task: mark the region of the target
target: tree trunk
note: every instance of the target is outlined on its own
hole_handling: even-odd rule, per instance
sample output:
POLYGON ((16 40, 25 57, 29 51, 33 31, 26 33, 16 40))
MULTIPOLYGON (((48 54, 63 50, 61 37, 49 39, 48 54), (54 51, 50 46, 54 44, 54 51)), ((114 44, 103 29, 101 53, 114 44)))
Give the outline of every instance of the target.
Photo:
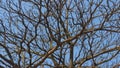
POLYGON ((73 46, 71 46, 70 51, 70 67, 68 68, 73 68, 74 67, 73 62, 73 46))

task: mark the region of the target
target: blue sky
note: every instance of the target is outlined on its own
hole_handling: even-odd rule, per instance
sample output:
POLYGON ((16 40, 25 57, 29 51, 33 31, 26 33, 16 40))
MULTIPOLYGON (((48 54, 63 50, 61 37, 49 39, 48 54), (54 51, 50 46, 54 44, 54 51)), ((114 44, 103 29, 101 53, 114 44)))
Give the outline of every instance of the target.
MULTIPOLYGON (((119 35, 120 36, 118 33, 114 33, 112 37, 112 34, 111 37, 109 32, 105 32, 100 31, 96 32, 96 36, 97 35, 99 36, 103 34, 103 37, 105 33, 106 34, 108 34, 108 35, 104 37, 105 38, 105 40, 103 39, 102 42, 103 43, 98 43, 102 46, 100 47, 105 47, 102 45, 107 45, 108 43, 108 46, 111 42, 111 45, 109 48, 111 48, 115 46, 116 45, 112 44, 113 43, 115 39, 119 39, 119 35), (111 39, 113 40, 108 40, 111 39)), ((26 12, 28 15, 29 13, 32 19, 32 13, 31 15, 29 11, 32 11, 33 13, 36 17, 40 15, 39 14, 38 9, 37 11, 35 6, 34 8, 31 3, 27 2, 22 2, 22 7, 23 5, 22 9, 23 7, 23 12, 26 12)), ((3 12, 0 12, 0 19, 2 19, 5 25, 9 27, 7 28, 9 28, 10 21, 7 20, 7 17, 9 14, 3 10, 1 8, 0 10, 3 12)), ((77 30, 80 29, 80 26, 75 26, 72 24, 70 24, 74 21, 70 20, 69 21, 69 25, 73 25, 71 26, 69 26, 69 32, 73 34, 70 36, 73 36, 77 33, 79 32, 75 32, 76 28, 77 30), (74 34, 73 32, 74 30, 74 34)), ((77 57, 80 50, 82 46, 80 46, 81 44, 82 37, 80 37, 79 41, 77 43, 74 48, 74 57, 77 57)), ((101 21, 102 17, 98 17, 94 19, 93 19, 91 23, 93 23, 89 25, 88 28, 92 27, 92 25, 97 25, 99 26, 95 26, 95 28, 97 28, 100 26, 97 24, 99 24, 103 21, 101 21)), ((40 26, 40 30, 37 31, 41 34, 45 34, 41 37, 45 38, 47 36, 45 31, 45 27, 40 26)), ((25 25, 26 23, 29 27, 31 31, 33 29, 33 34, 35 30, 36 29, 30 27, 33 27, 33 25, 29 23, 30 21, 25 20, 25 25)), ((54 29, 57 27, 55 27, 57 24, 58 23, 54 21, 57 21, 53 18, 54 19, 49 18, 51 19, 49 20, 52 25, 53 25, 54 29)), ((11 25, 13 31, 17 34, 18 33, 22 33, 16 29, 18 28, 13 25, 11 25)), ((89 48, 89 46, 87 41, 93 39, 91 38, 92 39, 87 39, 83 41, 86 46, 85 46, 88 50, 89 48)), ((77 19, 74 20, 75 23, 77 23, 76 21, 78 20, 76 16, 78 15, 74 13, 71 14, 69 13, 70 18, 72 16, 77 19)), ((66 63, 69 63, 69 49, 66 51, 68 52, 65 58, 66 58, 66 63)), ((19 25, 20 28, 21 26, 21 30, 24 30, 24 28, 22 24, 20 23, 22 22, 16 22, 16 25, 19 25)), ((83 9, 83 10, 89 8, 85 6, 88 6, 88 2, 84 1, 86 2, 82 5, 86 7, 84 8, 83 9)), ((96 41, 98 41, 102 38, 98 38, 95 36, 92 37, 97 39, 94 40, 94 43, 95 41, 94 46, 95 46, 96 41)), ((84 56, 83 57, 84 51, 84 49, 83 49, 80 54, 80 57, 78 58, 83 58, 84 56)), ((49 62, 47 63, 52 64, 51 60, 50 59, 46 59, 45 63, 46 62, 49 62)), ((89 61, 84 64, 85 65, 91 65, 91 62, 89 61)), ((89 18, 89 13, 86 13, 85 16, 85 18, 89 18)), ((116 61, 116 58, 112 60, 110 61, 112 62, 107 62, 110 64, 115 61, 116 61)), ((45 8, 42 8, 42 13, 45 13, 46 12, 45 8)), ((100 12, 96 12, 94 15, 97 16, 95 15, 99 15, 100 12)), ((102 4, 105 5, 106 3, 104 0, 102 4)), ((76 8, 72 11, 76 11, 77 14, 76 8)), ((55 46, 55 45, 54 41, 52 45, 55 46)), ((91 8, 93 9, 96 7, 94 6, 91 8)), ((65 13, 64 13, 65 11, 63 11, 63 15, 65 15, 65 13)), ((50 43, 46 43, 46 46, 47 44, 49 48, 49 46, 48 44, 50 43)), ((9 15, 14 15, 16 16, 15 14, 11 14, 9 15)), ((65 21, 64 17, 62 17, 64 21, 65 21)), ((116 41, 118 44, 120 43, 116 40, 116 41)), ((72 4, 74 3, 70 2, 72 3, 71 6, 72 7, 73 5, 72 4)), ((13 19, 20 19, 16 17, 16 18, 13 19)), ((36 18, 36 22, 38 19, 39 18, 36 18)), ((17 3, 17 1, 15 1, 17 0, 13 1, 17 3)), ((109 22, 108 24, 105 24, 109 26, 109 22)), ((41 43, 39 42, 39 44, 43 44, 41 43)), ((26 57, 28 56, 26 53, 26 57)), ((85 35, 83 38, 86 37, 85 35)), ((28 39, 31 37, 26 38, 28 39)), ((59 51, 55 51, 58 52, 59 54, 59 51)), ((112 6, 112 5, 113 4, 109 5, 112 6)), ((15 5, 14 8, 16 8, 15 5)), ((105 12, 105 10, 102 11, 105 12)), ((120 62, 119 59, 118 62, 120 62)), ((114 1, 116 0, 111 0, 114 1)), ((108 10, 107 12, 109 12, 108 10)), ((34 23, 36 23, 35 21, 34 23)), ((3 53, 2 51, 1 53, 3 53)), ((98 57, 97 59, 99 59, 98 57)), ((78 16, 79 18, 79 15, 78 16)), ((48 37, 47 38, 48 40, 48 37)))

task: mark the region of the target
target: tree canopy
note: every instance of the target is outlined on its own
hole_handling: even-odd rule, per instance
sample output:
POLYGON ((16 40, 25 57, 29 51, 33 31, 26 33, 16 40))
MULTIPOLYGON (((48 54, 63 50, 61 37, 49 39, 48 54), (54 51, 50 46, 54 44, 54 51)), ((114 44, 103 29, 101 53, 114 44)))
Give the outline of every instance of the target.
POLYGON ((72 68, 93 67, 101 67, 108 68, 120 66, 120 58, 119 60, 120 54, 119 55, 120 47, 120 0, 1 0, 0 5, 0 68, 72 68))

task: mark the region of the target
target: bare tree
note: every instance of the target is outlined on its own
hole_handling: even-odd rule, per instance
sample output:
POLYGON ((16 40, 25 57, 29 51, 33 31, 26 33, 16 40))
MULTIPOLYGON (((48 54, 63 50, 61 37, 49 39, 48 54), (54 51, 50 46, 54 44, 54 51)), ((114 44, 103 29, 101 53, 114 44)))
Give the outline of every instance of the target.
POLYGON ((120 47, 120 0, 4 0, 0 2, 0 56, 0 68, 54 68, 79 68, 90 67, 94 68, 99 67, 103 67, 103 66, 107 68, 106 65, 110 67, 114 67, 120 63, 119 55, 120 47))

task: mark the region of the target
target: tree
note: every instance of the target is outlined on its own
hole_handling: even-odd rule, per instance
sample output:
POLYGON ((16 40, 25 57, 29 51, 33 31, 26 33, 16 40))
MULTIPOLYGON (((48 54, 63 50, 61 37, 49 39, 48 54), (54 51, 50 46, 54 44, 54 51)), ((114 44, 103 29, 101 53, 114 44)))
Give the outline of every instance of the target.
POLYGON ((77 67, 83 68, 81 67, 88 66, 97 67, 108 66, 105 68, 118 66, 120 62, 120 59, 117 58, 120 57, 119 53, 120 49, 120 41, 119 43, 120 37, 120 1, 118 0, 5 0, 0 2, 0 28, 1 26, 0 33, 0 68, 8 67, 11 68, 45 68, 43 67, 52 68, 73 68, 77 67))

